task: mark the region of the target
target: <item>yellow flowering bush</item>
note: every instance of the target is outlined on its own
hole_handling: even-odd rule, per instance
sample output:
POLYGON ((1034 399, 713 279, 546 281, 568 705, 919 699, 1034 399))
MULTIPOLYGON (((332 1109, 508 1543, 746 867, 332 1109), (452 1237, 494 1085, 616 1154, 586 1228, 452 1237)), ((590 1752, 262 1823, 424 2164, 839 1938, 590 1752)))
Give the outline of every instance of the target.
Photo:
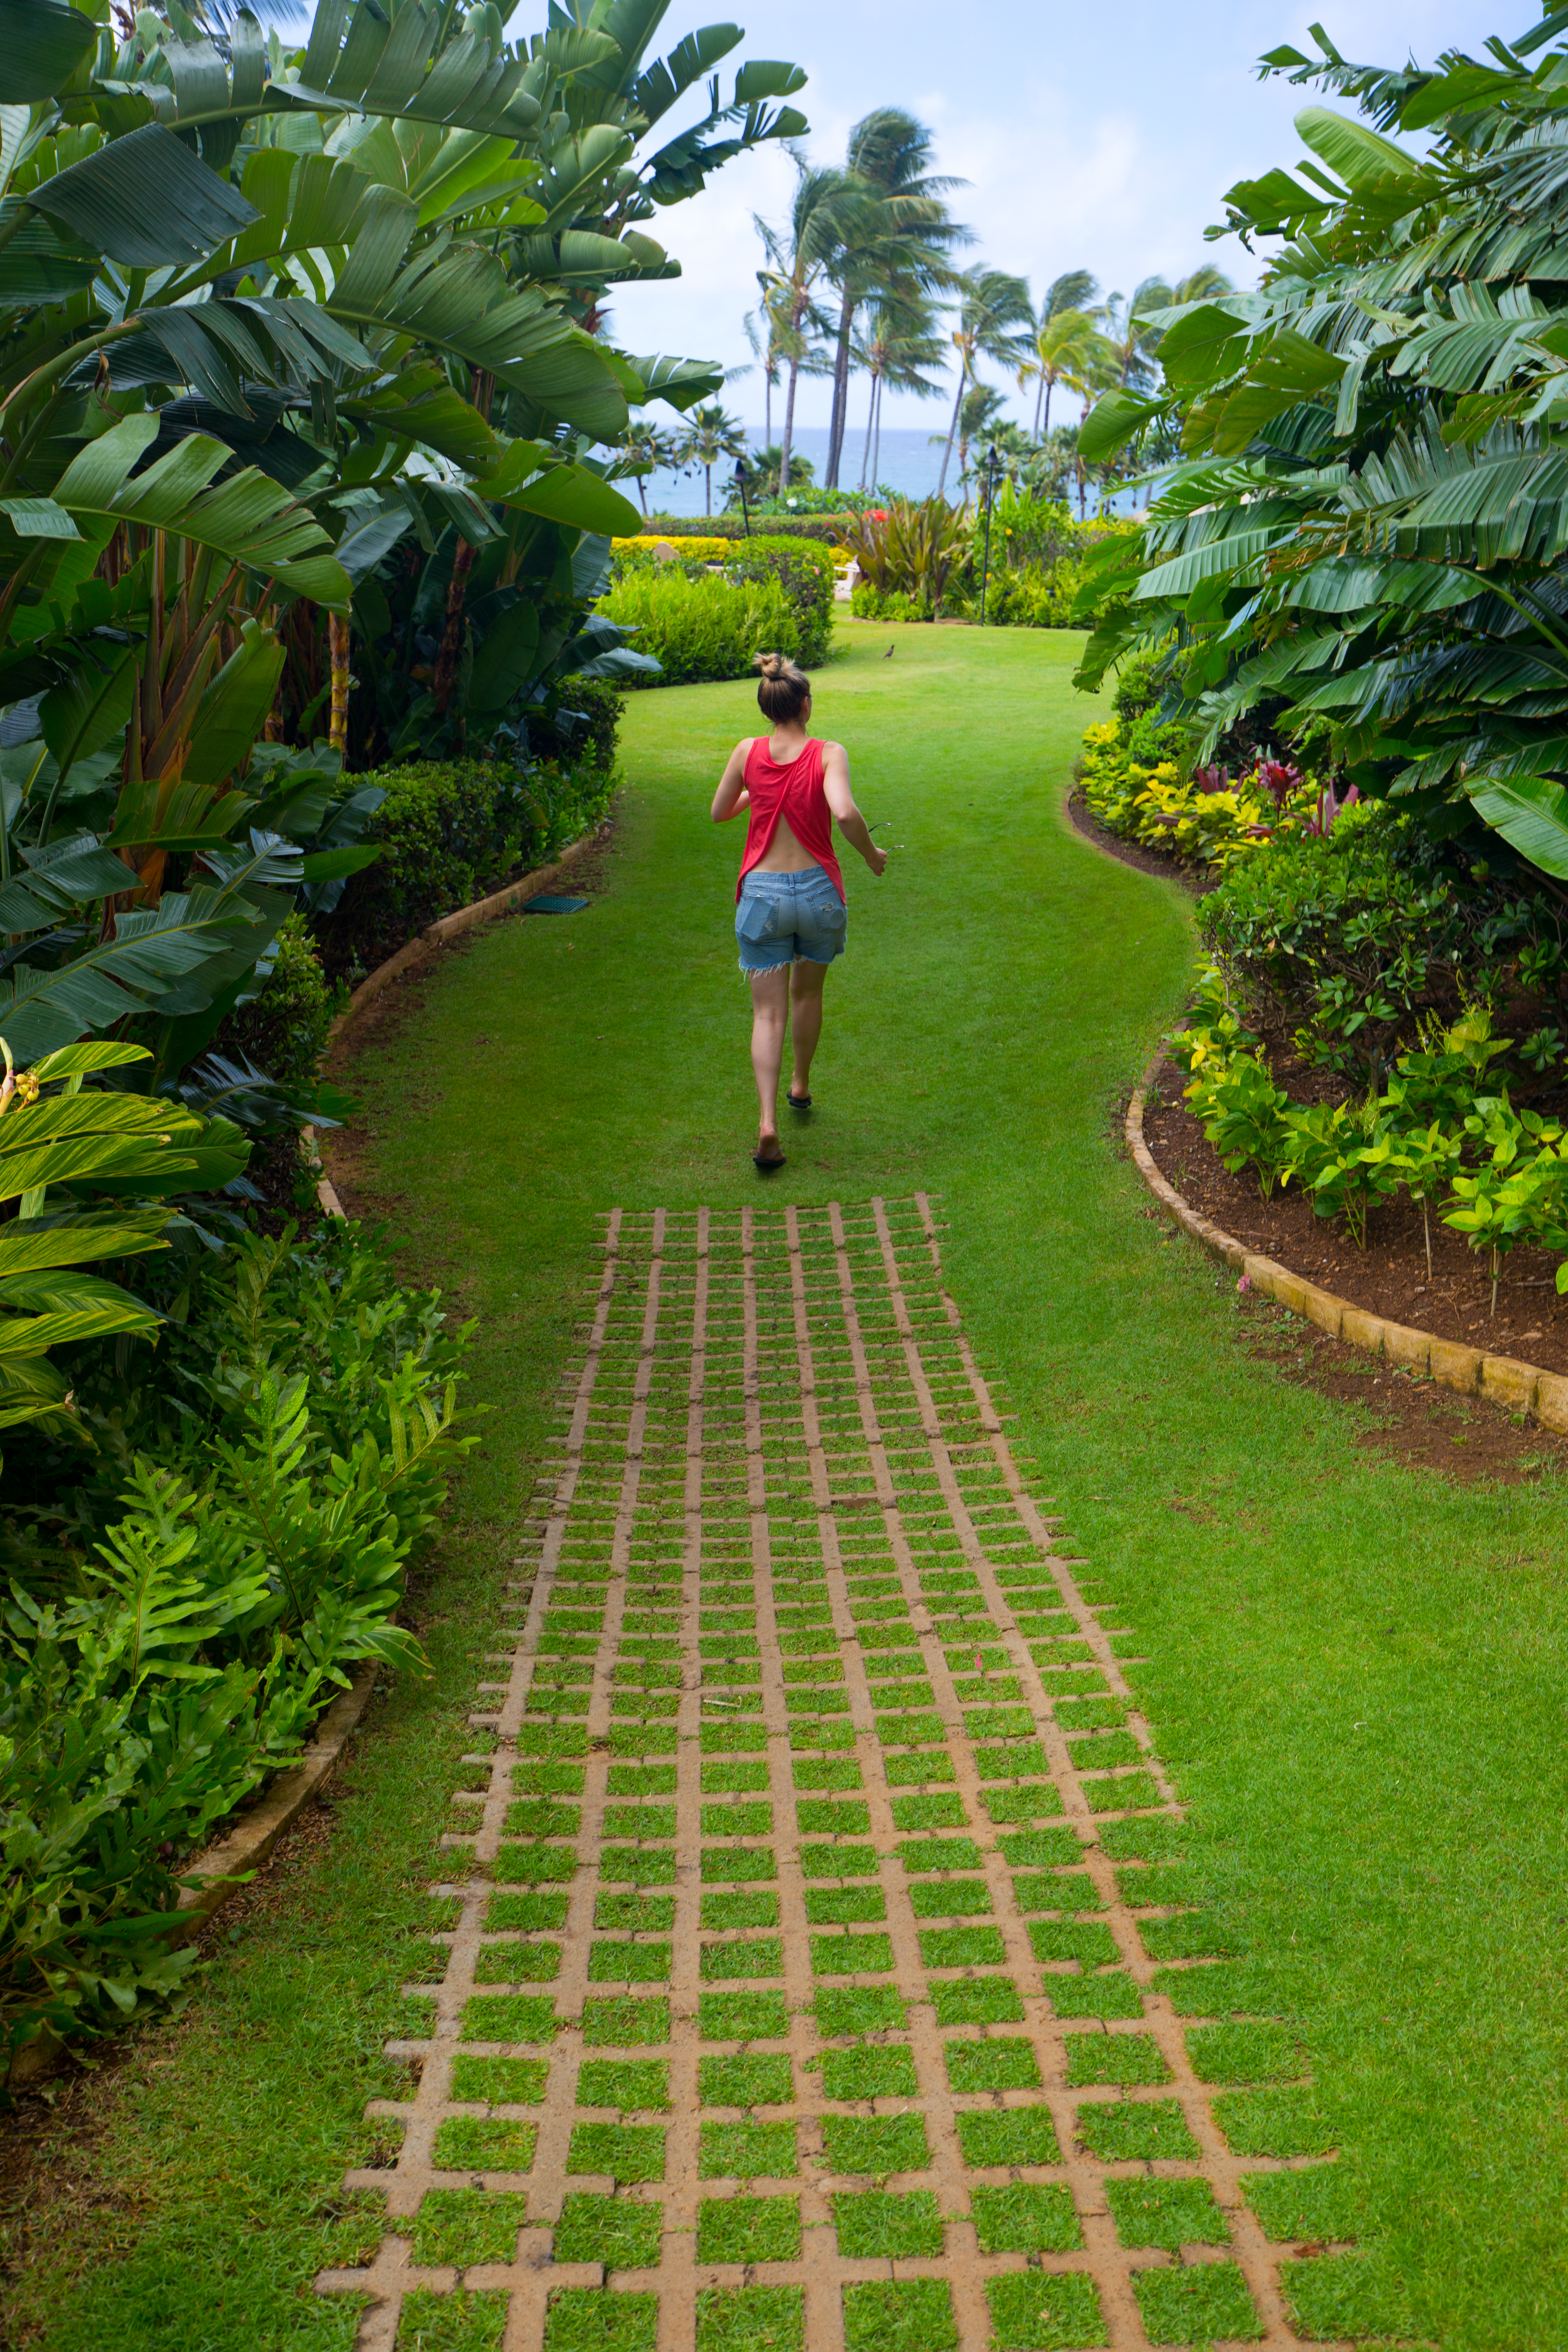
POLYGON ((1092 725, 1085 732, 1079 772, 1089 808, 1111 833, 1221 874, 1239 856, 1269 842, 1279 829, 1291 830, 1312 810, 1313 795, 1310 786, 1293 793, 1282 808, 1255 776, 1216 784, 1216 771, 1202 769, 1184 778, 1176 760, 1142 761, 1132 756, 1125 721, 1115 719, 1092 725))
POLYGON ((735 542, 728 538, 689 536, 671 538, 660 533, 646 533, 634 536, 612 539, 612 551, 616 555, 651 555, 660 545, 672 547, 680 560, 719 563, 734 550, 735 542))

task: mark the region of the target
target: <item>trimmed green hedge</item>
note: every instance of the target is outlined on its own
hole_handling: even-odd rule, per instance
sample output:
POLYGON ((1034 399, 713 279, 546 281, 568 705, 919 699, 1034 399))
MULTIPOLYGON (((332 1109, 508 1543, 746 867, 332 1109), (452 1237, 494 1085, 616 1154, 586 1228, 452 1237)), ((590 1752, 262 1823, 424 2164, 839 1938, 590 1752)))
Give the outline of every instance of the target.
POLYGON ((678 517, 650 513, 640 525, 643 534, 656 534, 672 541, 684 537, 742 539, 783 536, 812 540, 830 544, 838 542, 855 518, 849 514, 809 516, 773 516, 755 519, 749 532, 742 514, 725 512, 710 516, 678 517))
POLYGON ((802 633, 777 575, 738 580, 706 571, 691 578, 681 566, 641 562, 626 570, 599 604, 598 610, 633 635, 635 650, 653 655, 663 666, 663 677, 649 684, 678 684, 738 678, 748 674, 758 651, 775 650, 798 659, 802 633))
POLYGON ((833 634, 836 572, 832 559, 819 541, 771 532, 741 543, 724 561, 725 577, 734 581, 777 580, 787 601, 800 635, 794 657, 804 668, 819 667, 828 656, 833 634))
POLYGON ((366 828, 365 839, 386 844, 383 858, 352 877, 336 910, 319 928, 319 947, 327 971, 335 976, 373 969, 434 920, 497 889, 521 872, 548 862, 563 845, 597 824, 607 811, 615 782, 614 768, 595 761, 567 770, 547 760, 526 771, 506 761, 464 761, 395 767, 354 776, 353 785, 380 784, 388 795, 366 828))

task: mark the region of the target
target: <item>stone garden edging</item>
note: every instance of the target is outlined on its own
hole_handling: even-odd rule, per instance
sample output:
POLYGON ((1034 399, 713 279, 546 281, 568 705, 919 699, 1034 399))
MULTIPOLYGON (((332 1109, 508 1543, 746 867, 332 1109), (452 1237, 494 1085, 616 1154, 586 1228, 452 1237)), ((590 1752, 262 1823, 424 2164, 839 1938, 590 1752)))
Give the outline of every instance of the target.
POLYGON ((1158 1055, 1131 1096, 1125 1124, 1126 1141, 1138 1170, 1164 1213, 1185 1233, 1261 1292, 1326 1332, 1388 1362, 1415 1370, 1459 1393, 1483 1398, 1512 1412, 1529 1412, 1546 1428, 1568 1433, 1568 1378, 1526 1362, 1442 1339, 1363 1310, 1244 1245, 1191 1207, 1158 1170, 1142 1135, 1143 1101, 1163 1057, 1158 1055))

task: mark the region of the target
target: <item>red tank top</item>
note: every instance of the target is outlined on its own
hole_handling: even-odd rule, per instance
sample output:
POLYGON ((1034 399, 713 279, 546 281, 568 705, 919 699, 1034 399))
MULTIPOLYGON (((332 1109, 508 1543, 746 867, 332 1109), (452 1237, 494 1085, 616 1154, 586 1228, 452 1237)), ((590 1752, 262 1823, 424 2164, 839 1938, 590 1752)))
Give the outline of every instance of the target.
POLYGON ((841 899, 847 898, 843 880, 832 843, 830 813, 824 790, 824 745, 812 738, 794 762, 783 766, 771 759, 768 738, 753 739, 746 760, 743 780, 750 797, 748 837, 735 892, 738 903, 745 876, 767 855, 781 816, 784 816, 803 849, 829 875, 841 899))

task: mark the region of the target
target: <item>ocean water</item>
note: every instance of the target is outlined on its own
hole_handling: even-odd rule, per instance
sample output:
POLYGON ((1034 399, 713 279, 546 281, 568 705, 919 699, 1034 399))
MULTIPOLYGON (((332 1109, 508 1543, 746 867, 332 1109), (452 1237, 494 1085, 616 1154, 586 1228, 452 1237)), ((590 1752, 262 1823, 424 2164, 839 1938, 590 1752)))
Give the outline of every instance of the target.
MULTIPOLYGON (((939 425, 934 404, 931 428, 886 428, 880 436, 879 486, 911 499, 921 499, 936 491, 942 464, 946 416, 939 425)), ((687 472, 661 469, 644 478, 643 489, 647 511, 684 517, 705 513, 705 480, 700 467, 687 472)), ((840 469, 841 488, 859 488, 866 422, 861 412, 858 427, 853 415, 840 469)), ((825 471, 828 440, 826 426, 800 427, 794 437, 794 447, 814 463, 817 482, 825 471)), ((733 460, 713 472, 712 511, 722 511, 733 479, 733 460)), ((956 443, 945 484, 947 497, 956 504, 961 495, 956 443)), ((1142 495, 1123 491, 1111 503, 1114 510, 1126 513, 1142 503, 1142 495)), ((765 446, 761 426, 748 427, 751 446, 759 450, 765 446)), ((637 500, 637 485, 624 484, 626 495, 637 500)), ((1091 492, 1089 512, 1099 511, 1099 500, 1091 492)), ((780 436, 775 422, 774 443, 780 436)))
MULTIPOLYGON (((883 487, 917 499, 935 491, 942 462, 943 431, 932 446, 929 433, 938 432, 934 404, 931 430, 889 427, 881 434, 879 475, 883 487)), ((687 473, 661 469, 645 478, 647 510, 680 516, 701 515, 705 510, 705 482, 700 467, 687 473)), ((858 428, 852 416, 840 470, 841 486, 853 489, 859 487, 866 421, 861 412, 858 428)), ((814 464, 818 483, 825 471, 828 442, 826 426, 796 428, 793 447, 814 464)), ((713 472, 713 510, 722 509, 734 475, 732 460, 713 472)), ((956 445, 946 484, 948 491, 956 500, 958 457, 956 445)), ((751 446, 759 450, 765 446, 761 425, 748 428, 751 446)), ((636 498, 636 486, 628 483, 626 494, 636 498)), ((779 441, 781 427, 775 420, 773 440, 779 441)))

